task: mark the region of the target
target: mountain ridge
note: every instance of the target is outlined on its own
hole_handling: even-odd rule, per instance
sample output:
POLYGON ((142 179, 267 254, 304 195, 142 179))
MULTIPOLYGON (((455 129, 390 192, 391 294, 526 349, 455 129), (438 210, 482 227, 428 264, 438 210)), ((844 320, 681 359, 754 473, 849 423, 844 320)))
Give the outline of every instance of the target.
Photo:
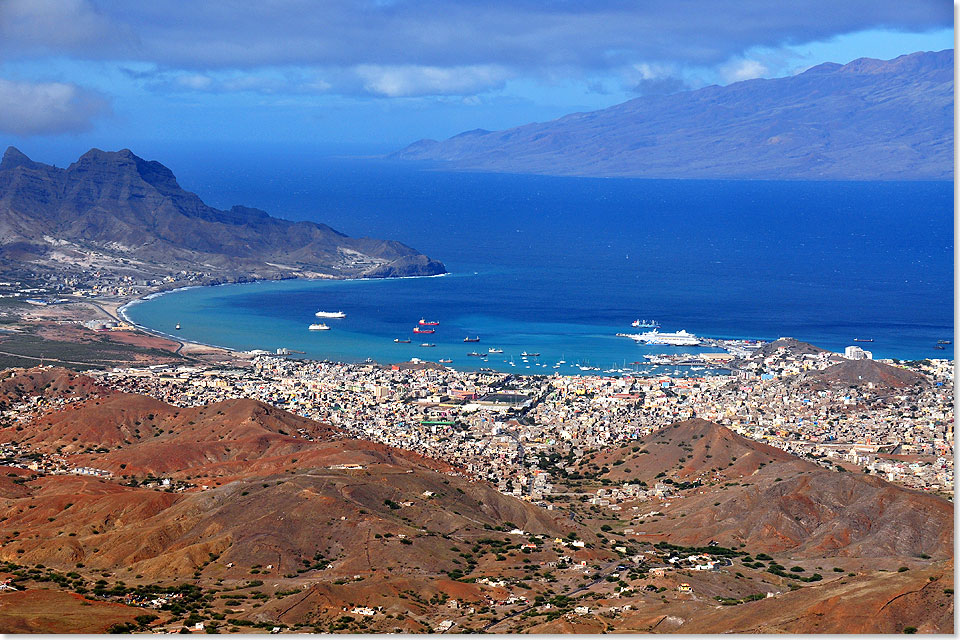
POLYGON ((644 96, 597 111, 570 114, 546 123, 532 123, 497 132, 474 129, 441 141, 422 139, 390 155, 392 159, 436 162, 453 169, 574 176, 721 179, 950 180, 953 174, 953 50, 909 54, 887 61, 862 58, 843 65, 824 63, 791 77, 750 80, 667 95, 644 96))
POLYGON ((172 171, 160 162, 144 160, 128 149, 112 152, 92 148, 64 170, 32 160, 13 146, 8 148, 0 162, 0 242, 7 259, 51 268, 68 263, 100 262, 121 270, 159 274, 188 269, 232 279, 286 277, 383 277, 442 274, 446 272, 444 265, 399 242, 366 237, 351 238, 322 223, 283 220, 258 209, 237 205, 226 211, 207 206, 196 194, 183 190, 172 171))

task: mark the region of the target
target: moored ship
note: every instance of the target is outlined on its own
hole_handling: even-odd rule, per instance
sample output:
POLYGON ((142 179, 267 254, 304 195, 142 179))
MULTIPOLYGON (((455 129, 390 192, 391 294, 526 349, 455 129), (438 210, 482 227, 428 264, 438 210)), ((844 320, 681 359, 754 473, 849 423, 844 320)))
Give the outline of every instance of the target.
POLYGON ((435 330, 431 329, 423 329, 418 326, 417 326, 413 328, 413 333, 426 334, 431 334, 435 333, 435 330))
POLYGON ((643 320, 637 319, 631 323, 631 326, 639 328, 658 328, 661 326, 657 321, 653 320, 643 320))
POLYGON ((478 342, 480 341, 480 337, 478 336, 474 338, 470 338, 469 336, 464 338, 463 342, 467 343, 478 342))
POLYGON ((660 332, 656 329, 639 334, 617 334, 622 336, 631 338, 637 342, 647 344, 679 346, 695 346, 700 344, 700 339, 696 336, 684 330, 673 332, 660 332))
POLYGON ((418 323, 419 325, 424 326, 438 326, 440 323, 437 321, 428 321, 424 318, 421 318, 418 323))

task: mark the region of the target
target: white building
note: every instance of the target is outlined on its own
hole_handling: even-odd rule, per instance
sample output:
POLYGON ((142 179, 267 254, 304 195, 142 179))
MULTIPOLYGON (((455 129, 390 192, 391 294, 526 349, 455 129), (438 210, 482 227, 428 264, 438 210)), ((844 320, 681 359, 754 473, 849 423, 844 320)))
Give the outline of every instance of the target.
POLYGON ((858 346, 854 345, 845 347, 844 355, 847 359, 854 360, 873 359, 873 356, 872 352, 864 350, 858 346))

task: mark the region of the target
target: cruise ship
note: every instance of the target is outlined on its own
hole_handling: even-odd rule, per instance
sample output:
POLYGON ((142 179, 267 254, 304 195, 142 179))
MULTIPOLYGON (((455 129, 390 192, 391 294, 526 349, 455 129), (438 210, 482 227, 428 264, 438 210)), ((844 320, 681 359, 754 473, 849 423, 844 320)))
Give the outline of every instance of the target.
POLYGON ((694 346, 700 344, 700 339, 696 336, 684 330, 673 332, 660 332, 656 329, 638 334, 621 334, 638 342, 646 344, 682 346, 694 346))
POLYGON ((330 327, 328 325, 321 323, 313 324, 309 325, 308 329, 312 331, 317 331, 330 330, 330 327))
POLYGON ((345 318, 346 314, 341 311, 333 312, 323 311, 319 311, 315 313, 315 317, 322 318, 345 318))

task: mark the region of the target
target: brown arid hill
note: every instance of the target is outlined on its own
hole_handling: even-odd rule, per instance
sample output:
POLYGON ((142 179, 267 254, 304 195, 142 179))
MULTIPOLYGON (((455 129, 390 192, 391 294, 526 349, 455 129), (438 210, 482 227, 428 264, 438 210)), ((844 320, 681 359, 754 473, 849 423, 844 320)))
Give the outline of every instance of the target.
POLYGON ((803 373, 798 379, 796 383, 820 389, 854 386, 861 387, 871 384, 878 389, 898 389, 928 382, 925 376, 917 372, 867 359, 860 360, 846 360, 820 371, 803 373))
POLYGON ((37 367, 28 369, 10 369, 0 372, 0 408, 23 400, 27 398, 39 396, 49 398, 81 398, 96 394, 107 394, 113 392, 98 384, 88 376, 80 376, 73 372, 63 368, 45 368, 37 367))
MULTIPOLYGON (((491 485, 462 478, 449 465, 381 444, 345 438, 335 429, 252 400, 232 400, 184 410, 140 395, 113 392, 97 396, 42 415, 19 431, 11 427, 0 433, 0 440, 16 439, 36 452, 59 452, 73 465, 114 471, 114 479, 69 475, 32 475, 18 469, 0 482, 0 561, 43 565, 63 571, 79 565, 96 572, 130 571, 153 580, 246 581, 252 574, 298 586, 313 578, 354 580, 357 575, 391 585, 396 580, 434 581, 469 567, 462 552, 507 524, 551 539, 573 533, 588 542, 597 538, 562 512, 551 512, 497 492, 491 485), (186 492, 140 485, 145 479, 161 476, 188 483, 186 492)), ((518 560, 500 561, 495 553, 479 554, 475 562, 498 573, 518 570, 518 560)), ((584 559, 608 557, 611 553, 583 550, 584 559)), ((342 586, 334 583, 326 588, 335 594, 342 586)), ((513 536, 514 542, 526 542, 527 536, 513 536)))
POLYGON ((336 436, 335 428, 294 415, 258 401, 246 399, 229 400, 201 407, 179 408, 142 395, 115 393, 104 397, 90 399, 68 408, 43 414, 24 430, 0 429, 0 441, 15 439, 42 451, 76 454, 72 460, 82 466, 97 465, 112 472, 134 475, 179 475, 199 467, 221 465, 229 462, 248 463, 299 452, 315 446, 316 441, 328 440, 336 436))
POLYGON ((652 486, 660 474, 673 479, 687 481, 716 477, 731 478, 754 474, 760 466, 781 462, 794 462, 814 468, 814 464, 801 461, 780 449, 742 437, 723 427, 702 419, 692 419, 674 424, 621 447, 596 453, 586 457, 581 463, 581 473, 600 472, 600 477, 607 478, 617 483, 643 481, 652 486))
POLYGON ((34 268, 55 268, 64 261, 89 262, 134 274, 165 274, 185 270, 197 271, 223 279, 316 276, 381 278, 445 273, 444 265, 398 242, 367 238, 351 238, 321 223, 277 219, 260 210, 238 205, 226 211, 207 206, 197 195, 183 190, 170 170, 159 162, 143 160, 127 149, 110 153, 93 148, 65 169, 33 161, 11 146, 0 163, 0 268, 28 263, 34 268))
POLYGON ((704 420, 688 420, 653 433, 628 446, 589 458, 588 469, 597 464, 610 470, 601 475, 619 483, 639 478, 652 487, 654 482, 701 482, 701 486, 683 490, 662 509, 665 516, 642 523, 643 539, 696 546, 715 540, 726 546, 749 545, 751 549, 768 552, 788 552, 798 557, 848 556, 857 557, 913 557, 926 554, 935 558, 953 557, 953 504, 937 496, 903 488, 874 476, 831 471, 770 446, 744 438, 721 426, 704 420))
MULTIPOLYGON (((104 634, 114 625, 133 624, 137 616, 144 615, 144 609, 88 599, 77 594, 45 589, 36 589, 27 591, 8 592, 0 594, 0 631, 11 634, 58 634, 63 633, 104 634)), ((153 614, 166 619, 165 614, 153 614)))
MULTIPOLYGON (((526 628, 525 633, 599 633, 610 632, 702 634, 732 633, 737 634, 857 634, 902 633, 911 626, 919 633, 949 634, 953 632, 953 586, 953 566, 951 561, 906 572, 870 571, 793 591, 767 591, 774 596, 733 606, 721 606, 705 592, 697 591, 681 600, 651 602, 645 606, 636 606, 614 618, 597 614, 560 619, 526 628)), ((616 605, 619 601, 612 599, 605 604, 616 605)))
MULTIPOLYGON (((173 493, 123 486, 99 479, 47 477, 26 484, 32 490, 28 497, 0 500, 0 536, 19 531, 15 541, 0 548, 0 559, 68 568, 79 562, 99 571, 130 568, 153 579, 178 580, 190 578, 199 570, 204 580, 249 578, 251 567, 273 565, 261 574, 274 580, 310 565, 320 557, 333 563, 334 576, 433 576, 457 569, 458 554, 450 550, 449 534, 468 539, 489 536, 485 527, 510 522, 531 532, 555 536, 583 530, 545 511, 496 492, 493 488, 432 470, 399 457, 395 461, 372 465, 362 470, 313 468, 248 478, 202 492, 173 493), (219 560, 208 565, 212 554, 219 560)), ((317 569, 302 578, 332 575, 317 569)))
POLYGON ((765 344, 752 354, 751 359, 768 357, 783 349, 795 355, 817 355, 827 351, 821 347, 789 337, 782 337, 769 343, 765 344))
POLYGON ((920 633, 953 633, 953 595, 944 591, 953 589, 954 581, 953 560, 926 569, 903 572, 874 572, 857 578, 832 582, 733 607, 721 607, 692 616, 672 631, 680 633, 714 633, 721 628, 730 633, 783 633, 800 634, 903 633, 904 629, 912 627, 920 633))

